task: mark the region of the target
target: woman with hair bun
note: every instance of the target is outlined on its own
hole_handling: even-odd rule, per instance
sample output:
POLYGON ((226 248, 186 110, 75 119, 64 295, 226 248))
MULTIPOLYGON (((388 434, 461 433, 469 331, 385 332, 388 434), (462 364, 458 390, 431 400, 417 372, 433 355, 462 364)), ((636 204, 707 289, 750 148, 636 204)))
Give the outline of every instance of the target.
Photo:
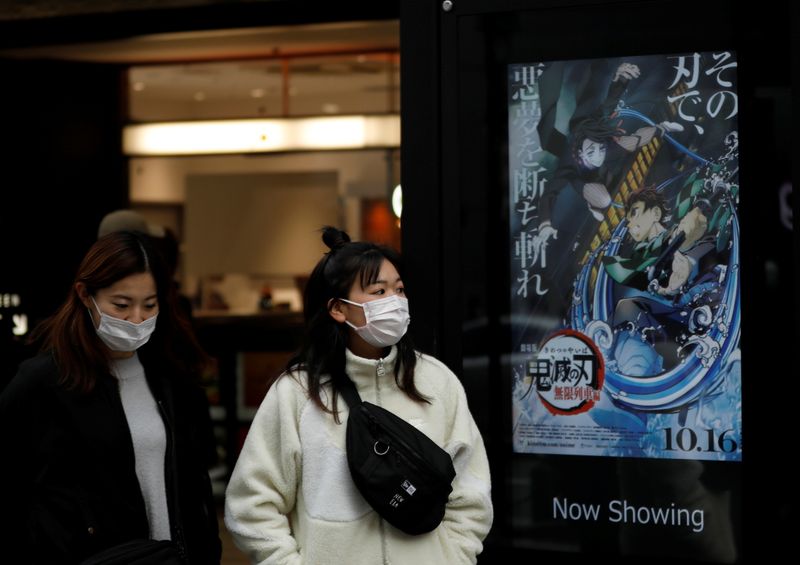
POLYGON ((399 255, 393 249, 367 242, 352 242, 345 232, 326 226, 321 237, 329 249, 313 270, 304 294, 305 337, 301 349, 270 388, 252 424, 227 489, 225 521, 237 544, 256 563, 290 565, 373 565, 377 564, 410 565, 475 563, 492 521, 489 468, 482 438, 469 411, 464 390, 456 376, 440 361, 415 351, 406 332, 410 319, 399 255), (387 409, 418 428, 451 455, 457 473, 442 522, 432 532, 414 536, 403 533, 382 519, 365 501, 351 479, 344 445, 348 410, 336 387, 347 376, 353 381, 362 399, 387 409))

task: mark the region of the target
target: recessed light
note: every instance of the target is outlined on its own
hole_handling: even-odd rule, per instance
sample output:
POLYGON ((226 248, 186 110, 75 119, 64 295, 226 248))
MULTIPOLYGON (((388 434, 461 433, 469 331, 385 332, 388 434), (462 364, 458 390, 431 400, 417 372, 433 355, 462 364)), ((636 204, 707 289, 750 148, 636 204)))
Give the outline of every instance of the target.
POLYGON ((395 215, 398 219, 401 218, 402 212, 402 189, 400 184, 397 184, 393 190, 391 198, 392 208, 395 215))

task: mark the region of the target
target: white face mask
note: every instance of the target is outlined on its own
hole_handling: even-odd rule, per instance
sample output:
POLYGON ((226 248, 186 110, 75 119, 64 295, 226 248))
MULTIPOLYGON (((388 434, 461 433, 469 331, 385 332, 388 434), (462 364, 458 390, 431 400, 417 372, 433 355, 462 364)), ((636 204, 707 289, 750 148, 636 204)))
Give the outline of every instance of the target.
POLYGON ((97 335, 112 351, 127 352, 135 351, 148 341, 156 326, 157 314, 138 324, 110 316, 101 311, 93 297, 90 297, 100 316, 100 322, 96 329, 97 335))
POLYGON ((399 342, 406 332, 410 319, 407 299, 397 295, 393 295, 388 297, 359 304, 345 299, 341 301, 363 308, 366 322, 364 326, 357 327, 348 321, 345 322, 355 330, 362 339, 374 347, 389 347, 399 342))

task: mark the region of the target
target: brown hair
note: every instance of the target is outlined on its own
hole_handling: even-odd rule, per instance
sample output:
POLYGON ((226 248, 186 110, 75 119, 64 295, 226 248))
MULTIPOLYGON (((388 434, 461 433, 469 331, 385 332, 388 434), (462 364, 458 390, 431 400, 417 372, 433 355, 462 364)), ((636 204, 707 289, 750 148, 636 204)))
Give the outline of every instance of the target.
POLYGON ((40 324, 33 333, 33 340, 42 340, 42 349, 52 351, 60 372, 60 382, 69 388, 87 392, 92 391, 99 376, 109 373, 110 351, 97 336, 91 316, 77 292, 77 283, 83 283, 90 296, 130 275, 148 272, 153 276, 156 285, 159 310, 156 328, 148 342, 138 350, 143 361, 154 358, 166 363, 168 375, 197 375, 209 360, 195 339, 189 323, 176 306, 175 289, 167 268, 149 236, 139 232, 121 231, 111 233, 97 240, 82 260, 67 298, 54 315, 40 324))
POLYGON ((627 210, 630 211, 637 202, 643 202, 645 211, 654 208, 659 208, 663 216, 667 215, 668 211, 665 196, 653 186, 649 185, 633 192, 629 198, 627 205, 627 210))

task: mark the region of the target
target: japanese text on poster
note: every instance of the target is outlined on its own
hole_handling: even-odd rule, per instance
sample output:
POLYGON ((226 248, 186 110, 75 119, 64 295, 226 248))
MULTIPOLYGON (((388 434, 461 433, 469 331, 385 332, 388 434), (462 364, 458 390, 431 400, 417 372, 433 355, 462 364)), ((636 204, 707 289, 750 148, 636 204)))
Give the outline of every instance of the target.
POLYGON ((737 59, 734 52, 721 51, 516 64, 508 66, 509 190, 509 237, 512 317, 513 443, 516 452, 718 460, 741 460, 741 400, 738 137, 737 59))

